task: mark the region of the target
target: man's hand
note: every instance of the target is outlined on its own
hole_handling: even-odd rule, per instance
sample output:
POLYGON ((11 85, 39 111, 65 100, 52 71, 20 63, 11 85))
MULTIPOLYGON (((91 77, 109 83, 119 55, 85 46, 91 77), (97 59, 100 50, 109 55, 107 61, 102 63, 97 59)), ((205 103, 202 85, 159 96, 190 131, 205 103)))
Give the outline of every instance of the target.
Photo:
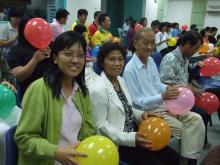
POLYGON ((162 99, 165 100, 171 100, 176 99, 179 95, 180 92, 178 90, 179 86, 173 85, 175 86, 168 86, 167 91, 166 92, 162 94, 162 99))

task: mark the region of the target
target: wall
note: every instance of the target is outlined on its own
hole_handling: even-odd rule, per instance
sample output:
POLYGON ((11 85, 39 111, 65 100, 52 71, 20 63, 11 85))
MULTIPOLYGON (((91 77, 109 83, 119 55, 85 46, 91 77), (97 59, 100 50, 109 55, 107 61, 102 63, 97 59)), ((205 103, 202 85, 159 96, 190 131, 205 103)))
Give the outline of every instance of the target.
POLYGON ((66 30, 69 30, 71 26, 72 23, 77 20, 77 13, 78 9, 86 9, 88 11, 87 24, 89 24, 93 22, 94 18, 94 12, 101 9, 101 0, 79 0, 66 0, 66 8, 70 13, 69 17, 68 18, 67 25, 65 27, 66 30))
POLYGON ((130 16, 132 16, 135 20, 139 21, 142 16, 144 16, 142 12, 143 10, 143 4, 144 4, 143 0, 125 0, 124 5, 124 21, 130 16))
MULTIPOLYGON (((218 32, 219 35, 220 31, 220 20, 219 22, 220 15, 220 11, 218 12, 206 12, 205 21, 204 26, 214 26, 218 28, 219 29, 218 32)), ((215 6, 219 11, 220 7, 220 1, 218 0, 209 0, 207 4, 207 8, 208 10, 208 5, 215 6)))
POLYGON ((191 23, 192 2, 192 0, 169 0, 168 3, 167 8, 165 14, 165 20, 171 22, 178 22, 180 25, 180 27, 185 24, 187 24, 189 27, 191 23))
POLYGON ((148 20, 148 22, 147 26, 150 27, 152 21, 156 19, 157 19, 157 12, 158 6, 158 2, 154 3, 156 2, 153 0, 146 0, 146 3, 145 16, 148 20))
POLYGON ((210 27, 214 26, 218 28, 218 34, 220 34, 220 20, 219 22, 220 16, 220 12, 216 13, 206 13, 205 22, 204 27, 208 26, 212 26, 210 27))

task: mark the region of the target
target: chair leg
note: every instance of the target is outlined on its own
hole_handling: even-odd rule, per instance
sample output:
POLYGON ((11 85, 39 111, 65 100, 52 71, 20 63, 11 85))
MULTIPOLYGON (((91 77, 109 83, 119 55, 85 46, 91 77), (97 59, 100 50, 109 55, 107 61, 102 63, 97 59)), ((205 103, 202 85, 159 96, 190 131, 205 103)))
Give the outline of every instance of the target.
POLYGON ((211 115, 209 115, 209 119, 210 125, 211 127, 213 125, 211 115))

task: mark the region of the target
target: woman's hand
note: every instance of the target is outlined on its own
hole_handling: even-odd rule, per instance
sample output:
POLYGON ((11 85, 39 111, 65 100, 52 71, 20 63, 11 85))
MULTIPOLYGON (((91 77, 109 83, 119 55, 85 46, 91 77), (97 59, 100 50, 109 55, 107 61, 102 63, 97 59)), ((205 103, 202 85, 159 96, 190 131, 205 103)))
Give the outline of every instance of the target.
POLYGON ((2 81, 1 84, 6 86, 11 89, 14 93, 18 93, 17 92, 16 88, 9 82, 7 81, 2 81))
POLYGON ((75 151, 76 145, 68 145, 70 146, 62 147, 58 147, 55 154, 55 159, 63 165, 79 165, 75 159, 75 157, 87 157, 87 155, 86 154, 78 153, 75 151))
POLYGON ((152 148, 152 142, 150 141, 148 141, 144 139, 145 135, 139 132, 136 132, 136 139, 135 137, 136 142, 136 146, 141 148, 146 149, 148 150, 152 148))
POLYGON ((163 119, 163 116, 158 113, 150 112, 144 112, 142 115, 142 120, 145 120, 151 117, 158 117, 163 119))

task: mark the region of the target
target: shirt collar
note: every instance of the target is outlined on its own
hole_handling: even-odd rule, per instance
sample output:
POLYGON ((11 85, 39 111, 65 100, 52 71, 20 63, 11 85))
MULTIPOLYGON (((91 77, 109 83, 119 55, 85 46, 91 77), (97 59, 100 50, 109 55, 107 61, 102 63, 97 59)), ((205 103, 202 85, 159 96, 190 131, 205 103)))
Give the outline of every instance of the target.
POLYGON ((175 51, 175 55, 178 59, 179 58, 180 61, 184 63, 187 61, 187 58, 184 58, 181 51, 179 47, 178 47, 173 51, 175 51))
POLYGON ((99 27, 99 31, 102 33, 107 33, 105 34, 109 33, 109 31, 104 29, 101 27, 99 27))
POLYGON ((134 56, 133 59, 134 57, 134 61, 138 69, 141 69, 142 67, 146 67, 146 64, 143 64, 139 58, 138 55, 137 56, 135 52, 133 56, 134 56))

